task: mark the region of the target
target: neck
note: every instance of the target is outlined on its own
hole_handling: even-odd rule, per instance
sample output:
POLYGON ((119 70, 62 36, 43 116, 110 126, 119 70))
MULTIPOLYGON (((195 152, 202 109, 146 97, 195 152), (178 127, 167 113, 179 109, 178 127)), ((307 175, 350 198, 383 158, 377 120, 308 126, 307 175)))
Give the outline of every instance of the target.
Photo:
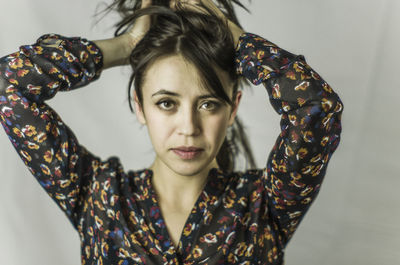
POLYGON ((175 172, 162 163, 156 160, 150 168, 153 172, 152 184, 156 193, 160 204, 184 210, 191 209, 202 191, 207 181, 209 172, 213 168, 219 168, 215 160, 208 166, 198 173, 190 176, 182 175, 175 172))

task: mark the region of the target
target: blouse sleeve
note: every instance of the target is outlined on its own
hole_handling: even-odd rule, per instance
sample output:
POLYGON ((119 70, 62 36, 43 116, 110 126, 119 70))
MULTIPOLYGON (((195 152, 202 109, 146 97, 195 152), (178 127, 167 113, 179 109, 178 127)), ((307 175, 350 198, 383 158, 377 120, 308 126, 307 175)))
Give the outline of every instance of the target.
POLYGON ((281 115, 280 127, 281 131, 270 154, 262 177, 265 188, 266 200, 268 207, 266 214, 273 220, 274 228, 277 232, 276 239, 282 249, 286 246, 296 229, 298 225, 318 193, 330 159, 339 144, 341 131, 341 116, 343 109, 343 104, 339 97, 325 81, 307 64, 303 56, 297 56, 254 34, 244 33, 240 38, 237 48, 236 61, 237 72, 245 77, 255 85, 264 84, 269 96, 269 100, 277 113, 281 115))
POLYGON ((41 185, 65 213, 76 229, 78 217, 82 205, 80 200, 90 184, 93 167, 98 159, 81 146, 73 133, 61 119, 54 110, 43 101, 53 98, 58 91, 68 91, 85 85, 99 77, 102 65, 102 56, 100 50, 93 43, 81 38, 66 38, 55 34, 42 36, 34 45, 21 46, 18 52, 11 54, 0 59, 0 120, 8 137, 19 155, 30 171, 41 185))

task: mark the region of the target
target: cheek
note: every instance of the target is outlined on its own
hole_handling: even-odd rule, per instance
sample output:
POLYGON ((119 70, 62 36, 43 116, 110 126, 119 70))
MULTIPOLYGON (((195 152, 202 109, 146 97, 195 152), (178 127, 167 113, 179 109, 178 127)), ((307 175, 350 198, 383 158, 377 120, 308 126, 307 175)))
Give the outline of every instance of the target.
POLYGON ((166 117, 157 113, 152 112, 150 109, 146 112, 146 125, 151 139, 154 145, 157 145, 166 141, 164 140, 169 137, 172 131, 171 124, 166 117))
POLYGON ((218 144, 222 142, 225 137, 227 128, 228 126, 228 116, 224 115, 222 116, 218 116, 210 118, 208 120, 206 125, 204 125, 204 131, 207 136, 207 138, 212 138, 214 142, 218 144))

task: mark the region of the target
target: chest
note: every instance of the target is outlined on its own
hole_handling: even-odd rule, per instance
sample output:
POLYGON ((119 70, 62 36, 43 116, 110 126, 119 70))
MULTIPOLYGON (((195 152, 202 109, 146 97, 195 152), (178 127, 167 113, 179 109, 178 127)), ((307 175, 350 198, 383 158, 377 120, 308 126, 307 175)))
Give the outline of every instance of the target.
POLYGON ((177 210, 170 207, 166 207, 160 206, 167 229, 169 235, 175 247, 176 248, 177 248, 186 223, 191 211, 191 209, 183 210, 177 210))

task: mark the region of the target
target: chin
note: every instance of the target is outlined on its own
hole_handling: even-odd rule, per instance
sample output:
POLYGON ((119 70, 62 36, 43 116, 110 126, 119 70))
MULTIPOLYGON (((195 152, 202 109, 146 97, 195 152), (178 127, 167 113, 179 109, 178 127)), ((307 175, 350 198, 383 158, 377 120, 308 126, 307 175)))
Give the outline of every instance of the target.
POLYGON ((193 159, 181 159, 175 154, 171 152, 166 155, 162 156, 157 156, 154 164, 157 165, 159 170, 168 170, 172 173, 177 175, 191 177, 198 175, 208 175, 210 169, 214 167, 218 167, 214 158, 208 154, 203 154, 200 156, 193 159))
POLYGON ((210 160, 210 162, 202 163, 199 161, 175 161, 167 166, 176 174, 183 176, 189 176, 187 177, 194 176, 200 174, 208 174, 208 171, 212 168, 212 164, 210 160))
POLYGON ((186 165, 188 166, 183 166, 171 167, 169 168, 177 174, 183 176, 188 176, 188 177, 197 175, 203 172, 207 167, 194 165, 186 165))

